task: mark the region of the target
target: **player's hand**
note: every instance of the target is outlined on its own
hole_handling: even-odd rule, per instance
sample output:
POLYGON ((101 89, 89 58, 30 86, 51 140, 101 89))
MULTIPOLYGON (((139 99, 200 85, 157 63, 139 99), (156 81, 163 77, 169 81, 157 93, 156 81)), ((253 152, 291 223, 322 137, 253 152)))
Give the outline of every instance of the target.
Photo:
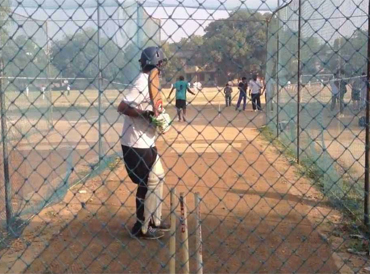
POLYGON ((143 111, 141 115, 144 119, 150 122, 152 121, 152 117, 154 117, 154 112, 152 111, 143 111))

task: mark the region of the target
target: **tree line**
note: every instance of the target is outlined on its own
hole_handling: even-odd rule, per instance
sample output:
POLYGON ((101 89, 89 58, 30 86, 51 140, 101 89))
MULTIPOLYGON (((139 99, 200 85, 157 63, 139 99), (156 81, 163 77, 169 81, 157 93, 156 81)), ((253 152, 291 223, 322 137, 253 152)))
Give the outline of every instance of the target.
MULTIPOLYGON (((173 82, 179 75, 184 73, 185 66, 196 66, 202 70, 215 71, 220 85, 231 79, 239 78, 249 73, 256 72, 264 75, 266 71, 266 64, 275 68, 267 70, 276 75, 277 50, 279 50, 279 78, 293 79, 297 71, 298 33, 291 30, 279 28, 279 44, 276 40, 277 21, 273 19, 269 22, 271 14, 253 13, 246 11, 236 11, 227 18, 213 21, 205 28, 203 36, 195 35, 183 39, 175 44, 161 40, 160 44, 169 60, 164 72, 164 79, 168 82, 173 82)), ((145 41, 145 36, 140 44, 133 40, 123 47, 117 45, 113 39, 103 36, 98 40, 98 34, 96 29, 82 29, 74 34, 67 35, 52 42, 50 48, 45 45, 41 46, 31 39, 23 35, 12 37, 2 28, 1 40, 2 44, 2 57, 6 66, 5 70, 8 76, 23 77, 52 77, 75 78, 97 78, 100 70, 103 78, 109 81, 115 81, 127 84, 133 81, 139 72, 139 58, 142 46, 156 45, 156 41, 145 41)), ((347 74, 361 74, 366 66, 367 34, 360 29, 349 37, 337 37, 333 43, 325 43, 316 36, 303 37, 301 43, 301 55, 302 73, 311 75, 328 72, 332 73, 340 68, 347 74)))

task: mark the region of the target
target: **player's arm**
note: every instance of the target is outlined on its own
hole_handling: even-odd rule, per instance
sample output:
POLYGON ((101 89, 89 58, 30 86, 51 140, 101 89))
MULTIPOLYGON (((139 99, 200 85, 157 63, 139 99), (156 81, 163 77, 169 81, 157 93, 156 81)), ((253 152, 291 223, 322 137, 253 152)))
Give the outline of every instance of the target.
POLYGON ((261 92, 261 94, 262 96, 265 92, 266 88, 266 84, 264 82, 260 82, 259 84, 261 92))
POLYGON ((144 111, 133 107, 126 103, 122 101, 118 107, 118 112, 124 115, 135 118, 136 117, 140 117, 151 122, 151 117, 155 116, 153 111, 144 111))
POLYGON ((150 117, 154 115, 155 114, 151 111, 147 111, 137 108, 139 100, 140 102, 143 98, 140 97, 141 93, 139 96, 135 91, 132 91, 125 95, 124 99, 121 101, 117 109, 117 111, 121 114, 131 117, 135 118, 136 117, 141 117, 150 121, 150 117))
POLYGON ((130 117, 136 117, 143 116, 145 111, 143 111, 139 109, 133 107, 126 103, 127 102, 122 101, 121 102, 118 107, 117 110, 119 113, 130 117))
POLYGON ((196 94, 192 92, 189 87, 187 87, 187 91, 193 95, 194 95, 196 94))

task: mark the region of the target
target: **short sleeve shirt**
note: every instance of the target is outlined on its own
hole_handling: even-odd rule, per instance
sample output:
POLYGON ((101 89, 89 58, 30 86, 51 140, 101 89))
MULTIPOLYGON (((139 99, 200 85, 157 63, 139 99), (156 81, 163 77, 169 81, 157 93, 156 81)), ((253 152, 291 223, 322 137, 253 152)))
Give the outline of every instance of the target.
POLYGON ((229 85, 228 87, 225 87, 225 94, 227 95, 231 95, 232 91, 232 89, 229 85))
POLYGON ((340 80, 340 91, 342 94, 346 93, 347 89, 346 86, 348 85, 347 81, 344 80, 340 80))
POLYGON ((176 99, 179 100, 186 100, 186 95, 187 89, 189 85, 190 84, 186 81, 178 81, 174 84, 174 88, 176 89, 176 99))
POLYGON ((242 82, 240 82, 238 86, 240 92, 242 92, 246 93, 246 84, 245 84, 242 82))
MULTIPOLYGON (((122 129, 121 144, 125 146, 144 149, 149 148, 155 146, 156 133, 155 128, 151 126, 149 122, 141 117, 131 117, 124 115, 123 130, 122 129)), ((122 101, 134 108, 142 110, 153 111, 153 108, 150 99, 149 91, 148 86, 148 74, 141 73, 134 83, 133 87, 124 93, 122 101)))
POLYGON ((252 94, 259 94, 261 90, 262 86, 262 84, 257 80, 258 81, 250 80, 249 85, 252 94))

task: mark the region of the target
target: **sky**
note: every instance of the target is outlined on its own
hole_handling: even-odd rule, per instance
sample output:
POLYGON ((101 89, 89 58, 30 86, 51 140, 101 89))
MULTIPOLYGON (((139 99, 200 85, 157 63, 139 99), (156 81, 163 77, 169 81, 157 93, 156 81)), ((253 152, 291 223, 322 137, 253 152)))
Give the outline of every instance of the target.
MULTIPOLYGON (((146 12, 156 18, 161 19, 161 39, 170 42, 177 42, 183 38, 191 37, 193 35, 203 35, 205 29, 212 21, 229 17, 229 13, 237 9, 243 9, 274 10, 280 1, 280 5, 285 1, 291 0, 161 0, 137 0, 142 2, 146 12)), ((64 35, 74 33, 81 25, 85 28, 90 27, 96 28, 96 23, 92 22, 85 22, 90 14, 95 13, 92 17, 96 17, 96 10, 97 0, 28 0, 18 1, 12 0, 15 12, 24 16, 40 20, 44 20, 49 19, 49 34, 53 37, 58 39, 64 35), (57 8, 59 3, 62 8, 57 8), (80 3, 82 8, 77 8, 80 3), (42 1, 42 5, 38 6, 42 1)), ((102 5, 103 11, 110 10, 114 12, 120 10, 116 8, 117 2, 124 3, 122 10, 131 7, 135 10, 135 0, 104 0, 102 5)), ((107 33, 116 34, 117 24, 112 22, 108 24, 104 24, 104 28, 107 33)), ((123 11, 121 15, 125 15, 123 11)), ((30 27, 31 23, 27 23, 30 27)), ((121 13, 116 12, 116 15, 121 13)))
POLYGON ((183 38, 193 35, 203 35, 206 27, 214 20, 228 18, 231 11, 237 9, 246 9, 244 8, 256 9, 263 12, 275 10, 277 6, 280 6, 291 0, 246 0, 248 1, 239 0, 162 0, 160 5, 157 0, 145 0, 144 5, 147 13, 161 20, 162 27, 161 38, 170 42, 177 42, 183 38), (200 6, 205 8, 199 9, 200 6), (183 8, 186 4, 187 8, 183 8), (190 7, 198 7, 196 8, 188 8, 190 7))
POLYGON ((192 35, 204 35, 204 30, 212 21, 229 17, 229 12, 238 9, 244 9, 248 8, 266 12, 275 10, 277 6, 280 6, 291 0, 164 0, 160 1, 156 0, 145 0, 143 3, 147 12, 154 17, 161 19, 162 25, 162 29, 161 36, 162 40, 169 40, 169 42, 178 42, 181 38, 188 37, 192 35), (170 15, 173 19, 169 19, 170 15), (195 8, 188 8, 190 7, 197 7, 195 8), (183 8, 185 5, 187 8, 183 8))
MULTIPOLYGON (((152 16, 161 20, 161 25, 162 29, 161 34, 161 39, 170 42, 177 42, 181 40, 181 38, 185 38, 189 37, 193 35, 203 35, 207 26, 213 21, 220 19, 224 19, 229 17, 230 11, 222 10, 215 11, 213 10, 202 10, 191 8, 177 8, 167 7, 165 8, 145 8, 148 14, 152 16)), ((262 11, 261 13, 266 13, 266 11, 262 11)))
POLYGON ((168 40, 168 42, 178 42, 181 38, 188 37, 192 35, 203 35, 206 27, 210 23, 215 20, 229 17, 229 12, 224 10, 216 11, 178 8, 169 8, 146 8, 147 13, 154 17, 161 19, 161 23, 162 29, 161 36, 162 40, 168 40), (191 15, 192 19, 189 19, 189 15, 191 15), (169 19, 170 15, 173 19, 169 19))

